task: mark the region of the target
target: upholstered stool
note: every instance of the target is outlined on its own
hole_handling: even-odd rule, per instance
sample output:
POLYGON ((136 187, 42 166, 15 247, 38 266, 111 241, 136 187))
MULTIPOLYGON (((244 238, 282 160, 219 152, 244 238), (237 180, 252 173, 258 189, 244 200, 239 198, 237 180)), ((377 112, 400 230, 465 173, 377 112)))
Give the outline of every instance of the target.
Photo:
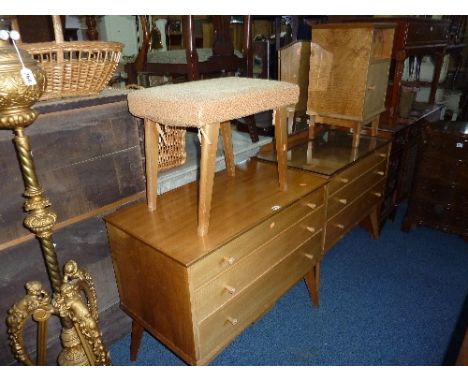
POLYGON ((158 146, 160 125, 198 128, 201 136, 201 153, 198 216, 198 234, 203 237, 208 231, 218 136, 221 129, 224 147, 227 172, 232 176, 235 174, 230 122, 231 120, 269 110, 275 110, 275 136, 278 161, 279 185, 281 190, 287 190, 286 171, 286 154, 287 146, 286 123, 287 114, 286 107, 298 101, 299 89, 297 85, 279 81, 233 77, 225 77, 150 88, 135 91, 128 95, 129 110, 134 115, 144 119, 145 127, 146 173, 146 188, 148 208, 153 211, 156 207, 158 160, 158 151, 153 148, 158 146))

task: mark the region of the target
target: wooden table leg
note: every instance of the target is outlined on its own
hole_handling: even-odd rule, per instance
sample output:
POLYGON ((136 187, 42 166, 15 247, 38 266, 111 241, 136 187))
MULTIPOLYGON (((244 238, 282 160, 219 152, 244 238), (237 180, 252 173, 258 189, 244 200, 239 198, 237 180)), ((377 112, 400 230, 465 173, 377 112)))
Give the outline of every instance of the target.
POLYGON ((372 121, 371 126, 371 136, 377 136, 378 132, 379 123, 380 119, 380 114, 372 121))
POLYGON ((221 123, 221 133, 223 142, 225 159, 227 172, 229 176, 235 176, 235 166, 233 146, 232 139, 232 134, 231 123, 232 122, 229 121, 221 123))
POLYGON ((307 273, 304 277, 304 279, 313 305, 317 307, 319 306, 319 300, 320 278, 320 263, 317 263, 312 270, 307 273))
POLYGON ((136 320, 132 320, 132 331, 131 335, 130 356, 130 360, 132 361, 136 361, 138 352, 143 334, 144 333, 144 329, 136 320))
POLYGON ((153 212, 156 208, 157 190, 158 162, 159 150, 159 132, 157 123, 145 118, 144 123, 145 137, 144 135, 145 143, 146 176, 146 189, 147 205, 149 210, 153 212))
POLYGON ((360 223, 360 224, 363 228, 367 230, 373 239, 378 240, 380 235, 380 206, 376 206, 360 223))
POLYGON ((277 160, 279 180, 280 190, 283 191, 287 191, 287 164, 286 160, 287 148, 287 110, 286 106, 281 108, 277 108, 275 112, 275 140, 276 144, 277 160))
POLYGON ((220 124, 218 123, 204 125, 204 130, 205 134, 202 134, 201 143, 201 154, 200 173, 199 194, 198 217, 198 236, 204 236, 208 233, 212 195, 217 146, 220 124))

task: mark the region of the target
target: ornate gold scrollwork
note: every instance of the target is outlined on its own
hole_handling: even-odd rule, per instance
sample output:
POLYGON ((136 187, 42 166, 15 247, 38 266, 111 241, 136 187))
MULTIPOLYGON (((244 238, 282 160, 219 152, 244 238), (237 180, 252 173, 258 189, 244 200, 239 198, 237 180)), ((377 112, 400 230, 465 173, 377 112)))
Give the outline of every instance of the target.
POLYGON ((51 300, 39 281, 31 281, 25 284, 27 294, 11 307, 8 312, 7 321, 10 344, 13 353, 18 360, 27 365, 35 365, 28 353, 25 346, 23 335, 25 324, 30 317, 41 325, 44 329, 38 331, 38 364, 45 362, 46 330, 47 321, 52 314, 73 322, 73 327, 63 329, 61 337, 64 348, 59 356, 59 365, 111 365, 110 356, 103 345, 102 334, 99 330, 96 291, 91 277, 89 273, 79 268, 74 260, 70 260, 65 264, 63 281, 58 292, 55 292, 51 300), (86 297, 86 304, 82 298, 82 292, 86 297))

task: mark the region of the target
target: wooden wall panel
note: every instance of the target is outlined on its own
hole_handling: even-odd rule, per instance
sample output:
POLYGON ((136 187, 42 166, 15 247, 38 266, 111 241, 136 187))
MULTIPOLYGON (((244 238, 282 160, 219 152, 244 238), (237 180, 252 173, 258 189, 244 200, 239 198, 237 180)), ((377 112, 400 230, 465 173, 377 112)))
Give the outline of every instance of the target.
MULTIPOLYGON (((42 114, 27 130, 39 180, 54 209, 57 213, 59 222, 93 210, 144 190, 144 175, 143 171, 139 121, 129 114, 126 101, 42 114)), ((2 227, 0 234, 0 244, 13 240, 30 233, 22 226, 25 215, 22 211, 24 186, 12 141, 13 135, 10 131, 0 131, 0 179, 9 181, 0 181, 0 192, 2 199, 0 206, 0 223, 2 227)))

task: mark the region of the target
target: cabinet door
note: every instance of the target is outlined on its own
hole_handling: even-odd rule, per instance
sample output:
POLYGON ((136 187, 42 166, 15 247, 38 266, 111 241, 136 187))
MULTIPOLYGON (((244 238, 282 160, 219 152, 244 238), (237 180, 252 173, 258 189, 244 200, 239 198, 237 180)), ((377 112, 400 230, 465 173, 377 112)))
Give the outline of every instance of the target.
POLYGON ((387 88, 390 63, 390 60, 379 60, 370 64, 369 67, 366 91, 364 106, 364 121, 378 114, 379 114, 385 110, 385 99, 387 88))
POLYGON ((370 57, 370 52, 372 41, 372 31, 367 28, 346 28, 342 29, 317 29, 313 31, 313 38, 311 46, 308 99, 307 109, 309 114, 314 115, 318 114, 324 116, 362 121, 366 79, 370 57))

